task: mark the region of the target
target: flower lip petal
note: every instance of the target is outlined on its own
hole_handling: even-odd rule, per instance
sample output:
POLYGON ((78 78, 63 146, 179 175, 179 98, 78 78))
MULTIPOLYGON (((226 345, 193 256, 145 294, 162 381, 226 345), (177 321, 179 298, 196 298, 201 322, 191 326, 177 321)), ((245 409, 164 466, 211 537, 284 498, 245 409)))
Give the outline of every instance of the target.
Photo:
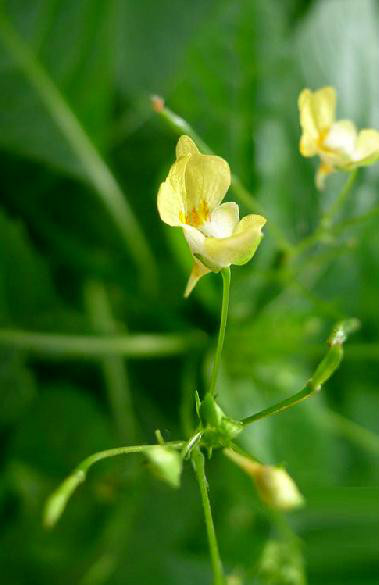
POLYGON ((363 165, 371 164, 371 163, 376 161, 379 157, 379 131, 372 129, 364 129, 359 132, 356 144, 356 148, 354 156, 355 161, 356 161, 363 165))
POLYGON ((329 151, 333 151, 337 157, 339 153, 343 158, 351 159, 354 155, 357 139, 357 131, 355 125, 349 120, 341 120, 336 122, 332 125, 323 142, 322 147, 329 151))
POLYGON ((251 214, 243 218, 238 224, 232 236, 225 238, 218 238, 210 237, 205 239, 204 248, 205 253, 204 256, 209 259, 210 263, 222 267, 230 266, 231 264, 242 265, 249 261, 254 254, 262 238, 261 229, 266 222, 265 218, 259 215, 251 214))
POLYGON ((197 254, 204 255, 204 247, 206 238, 204 234, 199 230, 195 227, 183 224, 182 226, 184 235, 191 250, 193 254, 197 254))
POLYGON ((201 227, 201 231, 207 236, 219 238, 224 238, 232 235, 239 221, 239 206, 234 202, 226 202, 215 208, 211 214, 210 219, 201 227))

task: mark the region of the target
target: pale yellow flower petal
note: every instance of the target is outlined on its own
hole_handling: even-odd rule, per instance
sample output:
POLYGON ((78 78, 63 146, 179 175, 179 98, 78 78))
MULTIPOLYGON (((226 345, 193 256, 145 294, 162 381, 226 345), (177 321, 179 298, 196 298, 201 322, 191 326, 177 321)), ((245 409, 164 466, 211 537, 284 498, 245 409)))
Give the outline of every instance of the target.
POLYGON ((336 97, 335 89, 331 87, 326 87, 312 93, 309 89, 304 89, 301 93, 298 100, 298 104, 300 112, 300 124, 303 131, 303 135, 300 142, 300 151, 303 156, 314 156, 318 151, 320 138, 322 139, 323 133, 327 131, 334 121, 335 117, 336 97))
POLYGON ((201 231, 196 228, 192 226, 186 225, 182 225, 183 233, 186 239, 190 249, 193 254, 197 254, 204 255, 205 251, 205 243, 206 237, 201 231))
POLYGON ((243 218, 238 224, 232 236, 225 238, 216 238, 212 237, 206 238, 204 248, 204 256, 210 267, 214 265, 221 268, 232 264, 243 265, 251 259, 255 252, 261 240, 262 236, 261 230, 266 221, 262 216, 251 214, 243 218))
POLYGON ((228 237, 232 235, 239 221, 239 207, 237 203, 233 202, 226 202, 215 208, 211 214, 209 220, 202 227, 202 232, 207 236, 222 238, 228 237))
POLYGON ((315 122, 318 128, 321 130, 325 129, 331 126, 335 119, 336 105, 336 90, 332 87, 325 87, 313 93, 313 109, 315 122))
POLYGON ((328 157, 331 158, 336 166, 342 166, 348 163, 354 155, 357 139, 357 132, 355 124, 349 120, 341 120, 332 124, 332 125, 322 144, 322 152, 325 152, 328 157))
POLYGON ((183 222, 185 217, 186 209, 185 171, 187 164, 191 156, 183 156, 172 165, 167 178, 161 185, 157 197, 157 203, 158 211, 162 220, 169 225, 174 226, 180 226, 183 222))
POLYGON ((374 162, 379 159, 379 133, 377 130, 369 129, 364 129, 359 132, 357 140, 355 153, 354 158, 358 161, 360 165, 368 165, 374 162))
POLYGON ((308 132, 302 135, 300 139, 299 148, 301 155, 305 157, 311 157, 318 154, 318 136, 311 134, 308 132))
POLYGON ((179 139, 176 146, 176 157, 177 159, 182 156, 195 154, 199 154, 199 150, 194 142, 190 137, 186 135, 182 135, 179 139))
POLYGON ((198 260, 195 257, 193 268, 188 281, 187 284, 184 295, 187 298, 191 293, 198 282, 202 277, 211 271, 206 267, 198 260))
POLYGON ((192 219, 186 222, 196 226, 201 224, 206 218, 222 201, 230 185, 231 181, 230 169, 228 164, 222 157, 194 154, 190 156, 185 172, 186 200, 187 217, 192 219))

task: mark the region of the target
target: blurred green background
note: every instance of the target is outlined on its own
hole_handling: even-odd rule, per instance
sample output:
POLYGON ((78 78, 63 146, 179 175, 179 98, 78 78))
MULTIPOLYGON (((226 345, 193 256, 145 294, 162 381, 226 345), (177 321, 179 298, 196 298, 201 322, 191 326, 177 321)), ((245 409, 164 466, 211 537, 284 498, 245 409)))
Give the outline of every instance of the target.
MULTIPOLYGON (((232 271, 231 309, 219 388, 221 403, 233 417, 243 417, 301 389, 323 353, 328 332, 340 316, 359 317, 363 326, 347 345, 344 364, 320 395, 284 414, 255 424, 241 436, 241 445, 268 463, 285 464, 306 498, 307 507, 284 518, 270 513, 259 503, 250 480, 217 453, 208 466, 210 491, 223 560, 234 585, 375 585, 378 571, 378 424, 377 420, 378 294, 377 166, 362 171, 337 221, 345 223, 291 265, 296 277, 289 274, 285 251, 269 226, 274 222, 292 245, 312 232, 322 212, 339 192, 346 176, 334 174, 321 195, 314 187, 315 161, 300 158, 297 96, 303 87, 336 86, 338 94, 338 118, 351 118, 361 127, 379 127, 379 9, 375 0, 191 0, 32 0, 3 0, 0 4, 0 405, 0 574, 3 585, 122 585, 187 585, 212 583, 199 495, 189 464, 185 469, 181 490, 171 490, 153 477, 143 459, 132 456, 99 464, 71 501, 59 525, 49 533, 41 527, 43 501, 79 460, 96 450, 134 442, 154 442, 154 430, 159 427, 167 440, 180 439, 191 421, 192 390, 202 392, 217 331, 222 282, 216 275, 206 276, 188 301, 181 298, 191 263, 182 235, 162 224, 156 212, 156 192, 173 159, 177 136, 150 107, 149 94, 163 94, 169 107, 189 122, 217 154, 222 155, 264 208, 268 222, 263 242, 253 262, 232 271), (122 335, 123 347, 118 353, 108 347, 122 335), (103 340, 94 349, 93 336, 103 340)), ((242 215, 252 210, 240 202, 242 215)))

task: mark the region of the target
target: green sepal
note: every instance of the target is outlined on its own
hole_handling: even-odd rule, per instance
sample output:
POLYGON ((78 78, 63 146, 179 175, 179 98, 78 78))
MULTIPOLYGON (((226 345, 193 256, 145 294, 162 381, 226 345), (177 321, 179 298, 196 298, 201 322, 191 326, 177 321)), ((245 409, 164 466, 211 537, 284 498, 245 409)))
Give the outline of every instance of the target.
POLYGON ((231 442, 243 429, 243 424, 239 421, 234 420, 226 416, 211 394, 207 393, 200 405, 200 418, 203 431, 202 443, 208 450, 208 454, 211 453, 213 448, 223 448, 228 446, 231 442))
POLYGON ((201 422, 204 427, 210 426, 212 427, 216 427, 220 426, 222 419, 225 415, 221 408, 218 405, 211 394, 207 393, 204 399, 200 405, 200 418, 201 422))

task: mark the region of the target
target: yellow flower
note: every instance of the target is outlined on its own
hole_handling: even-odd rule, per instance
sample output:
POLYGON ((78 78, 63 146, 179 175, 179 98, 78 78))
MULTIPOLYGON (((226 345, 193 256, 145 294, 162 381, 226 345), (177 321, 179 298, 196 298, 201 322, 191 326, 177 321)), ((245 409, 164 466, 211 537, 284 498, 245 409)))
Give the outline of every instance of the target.
POLYGON ((300 151, 303 156, 307 157, 319 155, 321 161, 316 177, 316 183, 319 189, 323 188, 326 176, 336 170, 345 170, 350 171, 358 167, 369 165, 379 159, 379 132, 372 129, 365 129, 358 132, 354 123, 349 120, 335 121, 336 99, 336 90, 331 87, 325 87, 317 91, 313 92, 308 89, 304 89, 299 96, 298 104, 300 112, 300 123, 302 130, 302 135, 300 141, 300 151))
POLYGON ((180 137, 176 149, 176 160, 170 170, 167 178, 161 185, 158 193, 157 204, 161 219, 170 226, 181 227, 194 257, 194 266, 187 285, 185 296, 189 295, 200 278, 211 271, 216 272, 232 264, 241 265, 249 261, 254 254, 262 238, 261 229, 267 220, 259 215, 248 215, 239 221, 239 206, 233 202, 221 203, 231 183, 231 177, 228 163, 220 157, 201 154, 190 137, 185 135, 180 137))

